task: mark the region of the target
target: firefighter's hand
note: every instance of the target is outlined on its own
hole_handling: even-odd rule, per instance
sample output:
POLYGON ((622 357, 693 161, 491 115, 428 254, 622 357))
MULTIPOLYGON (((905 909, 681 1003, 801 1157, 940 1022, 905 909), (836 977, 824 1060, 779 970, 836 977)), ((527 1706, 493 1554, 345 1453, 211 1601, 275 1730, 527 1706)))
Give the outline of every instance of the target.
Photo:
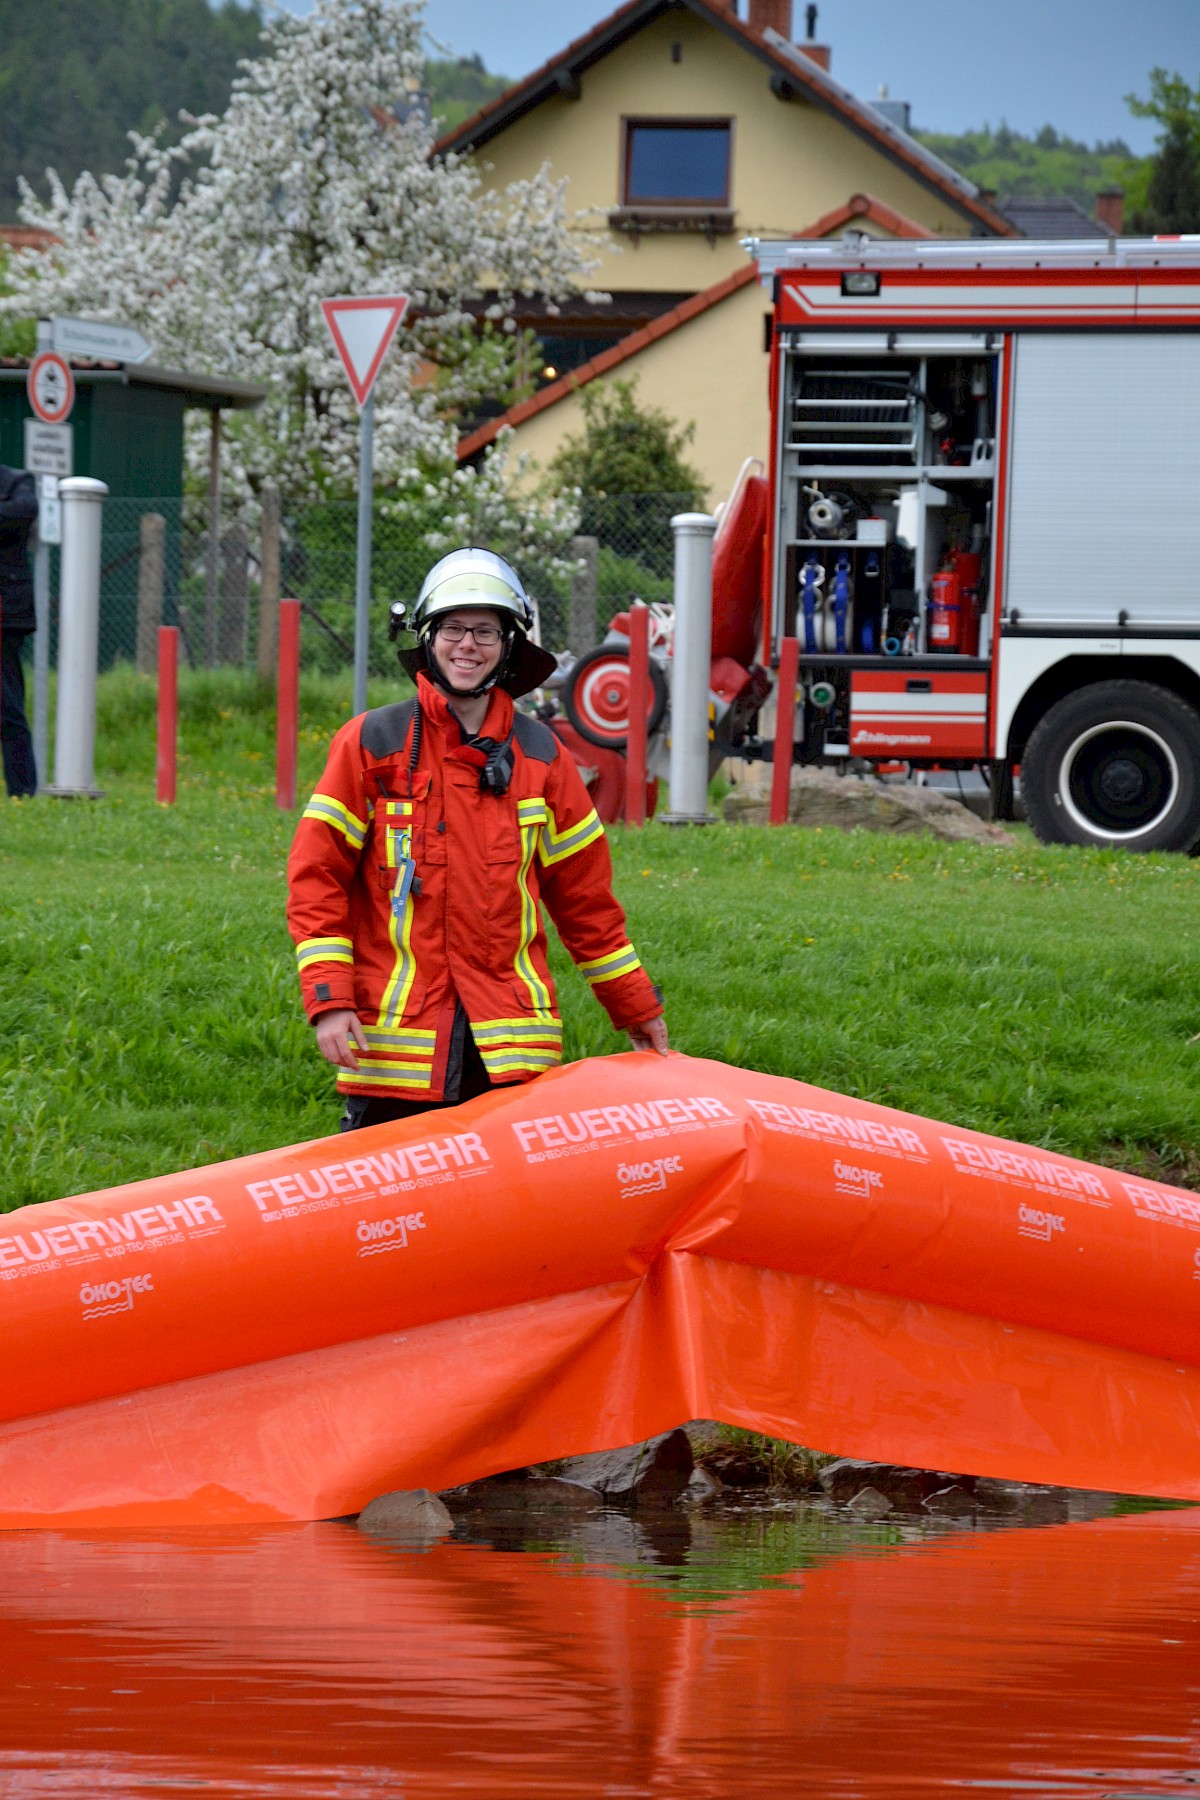
POLYGON ((663 1056, 668 1054, 668 1032, 665 1016, 661 1015, 628 1029, 628 1035, 633 1049, 639 1051, 654 1051, 663 1056))
POLYGON ((330 1010, 320 1015, 315 1022, 317 1046, 325 1060, 334 1066, 357 1072, 359 1066, 355 1050, 366 1052, 368 1046, 364 1031, 356 1012, 351 1009, 330 1010))

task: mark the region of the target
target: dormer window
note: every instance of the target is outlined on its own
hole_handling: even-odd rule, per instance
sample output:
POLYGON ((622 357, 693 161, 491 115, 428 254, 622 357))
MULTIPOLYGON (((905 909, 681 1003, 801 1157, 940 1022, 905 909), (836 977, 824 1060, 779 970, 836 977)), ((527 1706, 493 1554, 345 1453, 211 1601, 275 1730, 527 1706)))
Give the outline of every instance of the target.
POLYGON ((626 119, 625 124, 622 203, 626 207, 728 208, 729 200, 732 122, 728 119, 626 119))

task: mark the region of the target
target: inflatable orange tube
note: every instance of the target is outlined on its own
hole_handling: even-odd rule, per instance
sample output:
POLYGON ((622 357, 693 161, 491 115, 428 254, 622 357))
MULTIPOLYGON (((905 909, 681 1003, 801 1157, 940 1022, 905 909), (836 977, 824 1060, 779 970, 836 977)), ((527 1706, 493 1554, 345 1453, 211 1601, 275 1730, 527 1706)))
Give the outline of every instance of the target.
POLYGON ((1200 1196, 775 1078, 698 1060, 628 1054, 564 1068, 449 1111, 0 1217, 0 1525, 230 1522, 341 1516, 389 1487, 450 1485, 505 1468, 631 1441, 693 1417, 712 1417, 814 1446, 912 1464, 1096 1488, 1200 1498, 1200 1196))

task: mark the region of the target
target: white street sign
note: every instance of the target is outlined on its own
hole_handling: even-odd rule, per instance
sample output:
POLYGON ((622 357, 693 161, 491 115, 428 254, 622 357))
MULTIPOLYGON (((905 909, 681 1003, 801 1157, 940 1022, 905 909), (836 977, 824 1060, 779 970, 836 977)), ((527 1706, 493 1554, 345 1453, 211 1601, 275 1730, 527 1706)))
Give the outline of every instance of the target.
POLYGON ((51 347, 64 355, 137 364, 147 360, 152 353, 152 346, 137 329, 116 324, 66 316, 56 316, 50 320, 51 347))
POLYGON ((396 330, 407 309, 408 295, 391 296, 339 297, 321 301, 322 310, 356 399, 360 407, 365 405, 396 330))
POLYGON ((41 475, 38 480, 39 504, 37 527, 38 538, 41 543, 59 545, 62 540, 62 510, 58 486, 58 477, 54 475, 41 475))
POLYGON ((30 405, 39 420, 49 424, 59 424, 65 421, 73 407, 75 395, 74 377, 67 363, 61 355, 52 350, 39 352, 30 364, 27 376, 27 393, 30 405))
POLYGON ((73 427, 69 424, 48 424, 36 419, 26 419, 24 423, 24 468, 36 474, 60 478, 73 474, 73 427))

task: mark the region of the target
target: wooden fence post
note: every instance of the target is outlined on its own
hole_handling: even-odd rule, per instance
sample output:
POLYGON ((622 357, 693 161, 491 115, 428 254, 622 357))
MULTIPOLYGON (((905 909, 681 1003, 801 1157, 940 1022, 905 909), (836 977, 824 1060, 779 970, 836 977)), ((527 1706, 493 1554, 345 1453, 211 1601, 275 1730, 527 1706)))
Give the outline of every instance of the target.
POLYGON ((165 557, 165 520, 162 514, 147 511, 140 516, 138 569, 136 662, 139 673, 153 675, 158 665, 159 647, 158 634, 162 621, 165 557))
POLYGON ((257 671, 263 681, 270 681, 276 668, 279 624, 279 607, 281 596, 281 501, 278 489, 273 485, 266 485, 262 493, 259 604, 257 638, 257 671))

